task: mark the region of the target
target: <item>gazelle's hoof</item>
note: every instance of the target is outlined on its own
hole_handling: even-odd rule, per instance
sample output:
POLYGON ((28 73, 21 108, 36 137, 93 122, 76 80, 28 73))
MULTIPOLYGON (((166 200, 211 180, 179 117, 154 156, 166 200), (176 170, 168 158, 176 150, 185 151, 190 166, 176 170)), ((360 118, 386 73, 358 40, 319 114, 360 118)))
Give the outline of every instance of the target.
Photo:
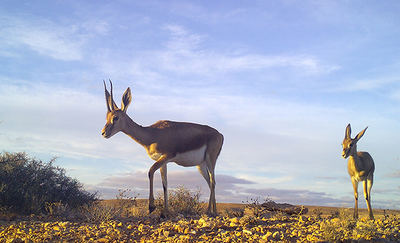
POLYGON ((207 212, 207 214, 209 217, 213 217, 213 218, 218 216, 219 215, 215 212, 207 212))
POLYGON ((149 214, 151 214, 156 208, 154 205, 149 205, 149 214))
POLYGON ((160 219, 161 218, 165 219, 170 217, 170 215, 169 211, 167 211, 163 210, 160 215, 160 219))

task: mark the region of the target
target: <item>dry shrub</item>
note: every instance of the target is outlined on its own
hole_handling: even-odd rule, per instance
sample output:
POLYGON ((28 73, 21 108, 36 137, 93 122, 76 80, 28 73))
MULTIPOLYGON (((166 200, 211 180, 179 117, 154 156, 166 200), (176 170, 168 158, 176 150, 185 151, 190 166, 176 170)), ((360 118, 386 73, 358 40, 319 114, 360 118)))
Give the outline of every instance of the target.
POLYGON ((120 209, 112 205, 106 204, 100 201, 96 202, 95 202, 81 206, 79 212, 81 216, 84 219, 89 222, 105 222, 116 218, 119 214, 120 216, 120 209))
POLYGON ((139 206, 131 207, 129 210, 130 215, 136 218, 140 218, 148 216, 148 206, 146 205, 141 205, 143 206, 137 205, 139 206))
POLYGON ((322 214, 323 214, 320 208, 316 208, 312 210, 312 214, 316 216, 318 220, 319 219, 322 219, 322 214))
MULTIPOLYGON (((260 199, 258 198, 253 199, 252 197, 245 202, 246 204, 244 211, 244 215, 255 216, 253 217, 258 217, 262 216, 265 212, 264 208, 261 206, 260 199)), ((270 201, 269 199, 265 199, 264 202, 266 202, 270 201)))
POLYGON ((75 210, 67 206, 69 205, 64 204, 61 202, 54 202, 52 203, 46 202, 45 207, 46 211, 48 216, 53 217, 58 217, 67 218, 67 219, 71 218, 74 211, 75 210))
POLYGON ((105 222, 114 219, 123 218, 133 216, 133 212, 137 205, 137 194, 132 193, 133 197, 128 195, 132 191, 129 189, 120 189, 116 195, 116 199, 104 201, 99 201, 84 205, 79 210, 81 217, 90 222, 105 222))
POLYGON ((244 216, 244 209, 240 208, 228 208, 224 210, 223 215, 224 216, 230 218, 235 218, 235 217, 239 218, 244 216))
MULTIPOLYGON (((180 214, 186 217, 199 216, 204 212, 204 207, 200 200, 201 193, 200 195, 200 190, 193 191, 193 192, 181 185, 176 188, 177 189, 171 190, 168 194, 168 204, 169 214, 176 215, 180 214)), ((162 194, 158 194, 156 199, 155 204, 158 210, 163 209, 164 200, 162 194)))
POLYGON ((137 201, 137 197, 139 194, 132 192, 131 189, 120 189, 116 197, 115 203, 115 207, 120 209, 119 216, 122 217, 128 217, 132 216, 132 209, 137 207, 138 205, 137 201), (132 193, 132 196, 128 195, 132 193))

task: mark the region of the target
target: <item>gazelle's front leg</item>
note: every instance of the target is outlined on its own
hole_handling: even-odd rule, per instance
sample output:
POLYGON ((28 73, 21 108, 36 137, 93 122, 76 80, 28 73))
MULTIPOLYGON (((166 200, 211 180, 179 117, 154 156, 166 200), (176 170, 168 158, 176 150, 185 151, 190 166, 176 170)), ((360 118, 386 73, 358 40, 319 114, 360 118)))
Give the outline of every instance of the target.
POLYGON ((354 180, 356 179, 351 178, 353 186, 354 194, 355 203, 354 210, 354 219, 357 219, 358 217, 358 181, 354 180))
POLYGON ((164 196, 164 213, 166 217, 168 214, 168 191, 167 174, 167 163, 163 163, 165 164, 162 166, 161 165, 160 171, 162 180, 164 196))
POLYGON ((150 184, 149 203, 149 213, 153 212, 155 209, 154 202, 153 183, 154 176, 154 172, 163 166, 166 162, 168 158, 166 155, 162 155, 158 160, 158 161, 153 164, 148 173, 150 184))

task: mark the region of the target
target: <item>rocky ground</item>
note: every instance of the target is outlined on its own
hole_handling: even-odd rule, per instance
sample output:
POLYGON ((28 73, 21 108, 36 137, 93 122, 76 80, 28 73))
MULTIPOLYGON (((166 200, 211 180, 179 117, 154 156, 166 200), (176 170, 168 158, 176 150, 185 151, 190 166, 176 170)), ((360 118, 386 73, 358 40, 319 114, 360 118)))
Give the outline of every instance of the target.
POLYGON ((284 212, 263 208, 258 205, 249 205, 241 207, 225 206, 222 210, 219 204, 220 213, 218 217, 199 216, 195 217, 173 216, 167 219, 160 219, 157 215, 147 216, 126 217, 117 219, 104 220, 100 222, 90 222, 83 220, 66 220, 35 217, 17 218, 0 221, 0 242, 43 242, 66 241, 91 242, 262 242, 285 241, 305 241, 309 242, 326 241, 364 240, 382 242, 400 242, 400 218, 398 212, 382 212, 377 215, 375 220, 369 220, 363 214, 359 220, 353 220, 351 216, 351 209, 337 209, 331 213, 326 214, 328 208, 311 207, 306 214, 304 210, 296 214, 290 215, 284 212))

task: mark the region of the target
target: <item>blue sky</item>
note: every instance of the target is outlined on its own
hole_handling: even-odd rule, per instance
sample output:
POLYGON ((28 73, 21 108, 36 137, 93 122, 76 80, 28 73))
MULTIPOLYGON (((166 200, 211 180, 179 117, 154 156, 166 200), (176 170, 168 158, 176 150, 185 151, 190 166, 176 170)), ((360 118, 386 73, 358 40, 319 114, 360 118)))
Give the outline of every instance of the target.
MULTIPOLYGON (((147 171, 152 163, 141 146, 122 133, 107 140, 101 136, 106 110, 102 79, 113 79, 114 97, 118 105, 125 89, 131 86, 133 99, 127 113, 139 124, 148 125, 163 119, 194 122, 213 126, 225 135, 225 142, 216 168, 217 202, 238 202, 257 197, 298 204, 353 206, 353 193, 345 161, 341 156, 341 144, 347 123, 352 123, 353 135, 369 126, 357 149, 370 152, 376 163, 375 181, 372 191, 372 206, 378 208, 400 208, 400 153, 398 149, 400 129, 400 28, 400 3, 396 1, 234 1, 121 1, 2 1, 0 11, 0 144, 2 151, 22 151, 43 160, 58 156, 57 164, 67 169, 68 175, 77 178, 90 190, 98 190, 105 199, 115 197, 118 189, 130 188, 141 197, 148 197, 147 171)), ((169 163, 169 187, 183 184, 190 189, 201 188, 204 198, 208 197, 208 188, 196 168, 182 168, 169 163)), ((160 190, 161 182, 157 171, 155 186, 160 190)), ((365 202, 360 200, 360 206, 365 207, 365 202)))

